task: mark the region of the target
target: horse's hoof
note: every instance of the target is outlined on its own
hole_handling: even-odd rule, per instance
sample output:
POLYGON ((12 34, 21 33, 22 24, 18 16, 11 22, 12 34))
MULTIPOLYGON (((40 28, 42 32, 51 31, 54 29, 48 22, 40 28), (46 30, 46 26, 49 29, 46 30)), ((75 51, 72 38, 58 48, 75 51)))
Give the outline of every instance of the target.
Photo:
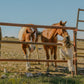
POLYGON ((29 71, 31 67, 26 67, 26 71, 29 71))

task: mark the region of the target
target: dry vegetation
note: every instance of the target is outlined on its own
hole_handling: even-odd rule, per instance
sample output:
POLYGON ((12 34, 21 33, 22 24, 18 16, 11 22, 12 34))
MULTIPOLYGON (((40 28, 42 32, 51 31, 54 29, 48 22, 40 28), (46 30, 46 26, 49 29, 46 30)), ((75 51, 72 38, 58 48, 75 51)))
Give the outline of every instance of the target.
MULTIPOLYGON (((1 58, 9 58, 16 59, 14 58, 21 59, 25 59, 24 56, 23 52, 21 48, 21 44, 2 44, 1 47, 1 58)), ((3 73, 4 69, 5 68, 6 68, 8 72, 16 72, 19 73, 17 72, 21 73, 19 72, 24 73, 26 72, 25 66, 27 64, 24 62, 0 62, 0 75, 3 73)), ((69 74, 70 74, 67 69, 65 72, 65 67, 67 67, 67 64, 65 63, 57 63, 58 65, 57 69, 59 70, 55 71, 55 68, 52 66, 50 66, 50 73, 54 75, 65 76, 63 75, 67 76, 69 74)), ((46 72, 46 66, 45 68, 44 63, 38 64, 34 62, 32 64, 31 62, 31 67, 32 67, 29 72, 34 73, 41 72, 45 74, 46 72)), ((38 46, 40 59, 45 59, 45 52, 42 45, 40 45, 38 46)), ((37 55, 36 51, 34 51, 31 56, 31 58, 36 59, 37 59, 37 55)), ((13 40, 14 41, 19 39, 11 38, 3 38, 3 40, 13 40)), ((83 47, 84 46, 84 42, 80 42, 82 41, 78 42, 78 46, 83 47)), ((60 46, 58 46, 58 52, 57 53, 58 57, 57 57, 59 60, 59 52, 60 46)), ((78 58, 79 60, 78 61, 84 62, 84 58, 78 58)), ((78 51, 78 52, 80 55, 84 55, 83 52, 84 51, 78 51)), ((84 66, 82 65, 78 67, 83 68, 84 68, 84 66)))

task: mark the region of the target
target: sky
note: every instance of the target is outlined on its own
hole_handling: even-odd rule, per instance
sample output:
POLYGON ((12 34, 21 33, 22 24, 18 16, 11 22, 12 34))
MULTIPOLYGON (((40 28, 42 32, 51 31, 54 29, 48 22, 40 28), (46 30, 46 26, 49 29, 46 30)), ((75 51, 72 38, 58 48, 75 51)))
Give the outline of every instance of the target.
MULTIPOLYGON (((71 27, 76 27, 77 14, 78 8, 84 9, 84 0, 0 0, 0 22, 17 23, 28 24, 45 25, 52 25, 53 23, 57 23, 61 20, 63 21, 67 21, 67 22, 66 26, 71 27)), ((17 27, 1 26, 2 30, 2 36, 11 36, 18 37, 18 33, 20 29, 20 27, 17 27)), ((81 12, 80 15, 80 19, 84 19, 84 12, 81 12)), ((79 33, 79 37, 83 38, 84 34, 83 33, 79 33)), ((84 24, 84 23, 79 24, 79 25, 82 29, 84 24)), ((72 37, 72 31, 68 31, 71 37, 72 37)), ((39 29, 39 31, 42 31, 42 29, 39 29)))

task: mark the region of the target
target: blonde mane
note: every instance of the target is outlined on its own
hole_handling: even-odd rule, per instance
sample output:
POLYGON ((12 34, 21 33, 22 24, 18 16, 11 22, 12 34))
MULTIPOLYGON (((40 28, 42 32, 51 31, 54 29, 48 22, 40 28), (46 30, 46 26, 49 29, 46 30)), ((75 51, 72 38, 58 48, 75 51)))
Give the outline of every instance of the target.
POLYGON ((19 32, 18 37, 20 41, 24 39, 22 38, 24 31, 25 33, 26 27, 22 27, 19 32))

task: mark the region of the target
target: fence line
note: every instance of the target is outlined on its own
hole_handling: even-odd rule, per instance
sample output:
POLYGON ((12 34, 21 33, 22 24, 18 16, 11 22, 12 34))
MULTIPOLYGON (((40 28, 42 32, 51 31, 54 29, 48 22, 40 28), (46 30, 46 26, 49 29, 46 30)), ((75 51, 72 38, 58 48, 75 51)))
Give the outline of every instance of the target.
POLYGON ((62 29, 75 30, 77 28, 75 27, 67 27, 55 26, 51 26, 41 25, 37 25, 27 24, 23 24, 11 23, 0 22, 0 25, 5 26, 12 26, 23 27, 27 27, 40 28, 51 28, 62 29))
POLYGON ((68 62, 65 60, 44 60, 32 59, 0 59, 0 61, 10 61, 23 62, 68 62))
MULTIPOLYGON (((77 31, 78 31, 76 27, 63 27, 55 26, 51 26, 37 25, 23 24, 10 23, 6 23, 0 22, 0 25, 5 26, 12 26, 23 27, 27 27, 40 28, 51 28, 62 29, 73 30, 74 32, 73 31, 74 45, 74 54, 75 52, 74 57, 74 61, 75 71, 75 75, 77 75, 77 55, 76 42, 76 35, 77 31)), ((38 61, 41 62, 39 61, 52 62, 66 62, 68 61, 60 60, 37 60, 33 59, 35 60, 32 60, 28 59, 30 60, 20 59, 0 59, 0 61, 26 61, 24 62, 29 61, 34 61, 34 62, 38 61)), ((63 44, 56 43, 52 44, 54 43, 50 44, 52 43, 40 43, 26 42, 19 42, 15 41, 17 42, 13 41, 0 41, 0 45, 2 43, 13 43, 22 44, 22 43, 26 44, 31 43, 29 44, 34 44, 47 45, 61 45, 63 44)))
POLYGON ((19 44, 30 44, 43 45, 54 45, 52 46, 59 45, 63 45, 60 43, 53 43, 41 42, 43 43, 39 42, 25 42, 21 41, 23 42, 17 41, 9 41, 3 40, 1 41, 0 42, 1 43, 6 43, 19 44))

